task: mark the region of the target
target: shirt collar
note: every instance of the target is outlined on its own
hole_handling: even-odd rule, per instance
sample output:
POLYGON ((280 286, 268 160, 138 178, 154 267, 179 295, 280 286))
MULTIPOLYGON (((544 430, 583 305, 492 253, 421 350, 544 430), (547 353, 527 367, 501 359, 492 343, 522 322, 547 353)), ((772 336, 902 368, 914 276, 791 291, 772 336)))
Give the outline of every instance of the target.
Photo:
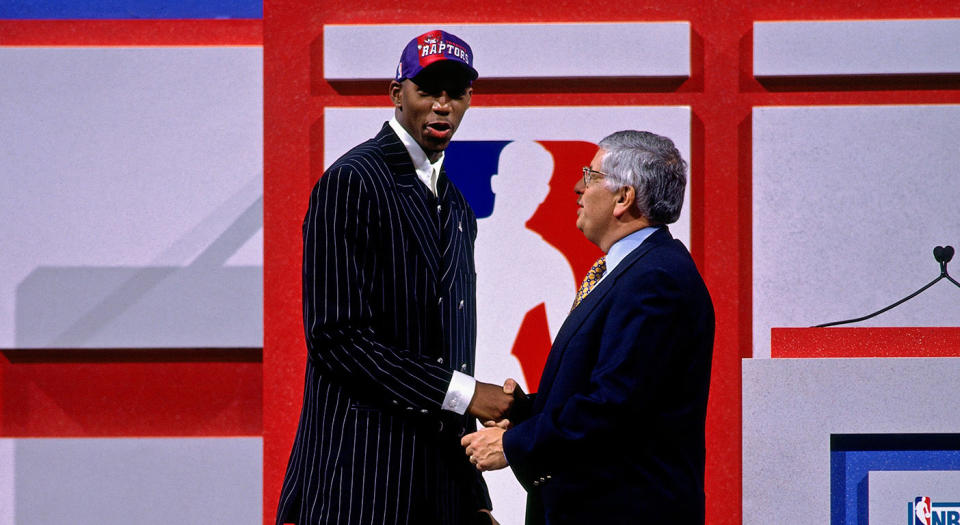
POLYGON ((649 226, 631 233, 615 242, 609 250, 606 256, 606 269, 604 276, 609 275, 618 264, 630 253, 639 246, 654 232, 658 229, 658 226, 649 226))
POLYGON ((397 120, 396 117, 392 117, 388 123, 397 135, 405 147, 409 154, 416 171, 418 177, 436 196, 437 192, 437 178, 440 172, 444 158, 444 153, 441 152, 437 162, 431 163, 423 150, 415 140, 397 120))

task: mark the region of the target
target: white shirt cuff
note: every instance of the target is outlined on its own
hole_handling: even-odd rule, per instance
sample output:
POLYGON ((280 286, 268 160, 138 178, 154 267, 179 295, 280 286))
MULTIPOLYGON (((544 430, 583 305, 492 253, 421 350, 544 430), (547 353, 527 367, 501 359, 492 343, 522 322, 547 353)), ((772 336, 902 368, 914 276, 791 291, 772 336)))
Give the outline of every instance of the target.
POLYGON ((465 414, 475 392, 476 384, 476 380, 471 376, 454 370, 452 377, 442 405, 443 410, 451 411, 461 415, 465 414))

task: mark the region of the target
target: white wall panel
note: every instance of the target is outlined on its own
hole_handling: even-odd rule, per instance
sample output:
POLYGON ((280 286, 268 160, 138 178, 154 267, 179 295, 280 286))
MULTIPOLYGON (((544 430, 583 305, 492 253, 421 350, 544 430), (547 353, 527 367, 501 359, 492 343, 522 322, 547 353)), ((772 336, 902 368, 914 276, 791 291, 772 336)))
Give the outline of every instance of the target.
POLYGON ((471 47, 475 56, 474 66, 481 78, 594 77, 685 77, 690 75, 690 26, 688 22, 651 22, 645 23, 539 24, 324 25, 324 78, 331 80, 374 80, 391 79, 397 67, 402 49, 414 37, 434 29, 443 29, 465 40, 471 47))
MULTIPOLYGON (((960 360, 947 358, 875 358, 867 359, 742 359, 742 391, 743 525, 768 525, 776 517, 789 517, 788 522, 799 525, 817 525, 831 522, 830 435, 868 433, 954 433, 960 426, 960 412, 935 408, 960 406, 960 389, 956 388, 956 377, 960 376, 960 360)), ((904 506, 898 517, 904 518, 907 510, 904 506)))
MULTIPOLYGON (((939 267, 932 255, 933 246, 949 244, 960 250, 960 175, 960 150, 955 139, 960 135, 960 106, 857 106, 849 107, 760 107, 753 110, 753 336, 755 357, 770 357, 770 327, 806 326, 864 316, 907 296, 939 275, 939 267)), ((944 280, 914 299, 858 326, 954 326, 960 323, 960 290, 944 280)), ((960 275, 960 259, 954 260, 955 273, 960 275)))
POLYGON ((43 48, 0 48, 0 247, 0 347, 119 347, 262 346, 262 193, 262 51, 259 47, 43 48))
POLYGON ((12 522, 21 525, 61 523, 120 525, 135 523, 145 525, 191 524, 204 525, 213 523, 252 524, 262 523, 262 438, 197 438, 137 439, 117 438, 113 439, 16 439, 7 441, 13 444, 14 471, 11 495, 16 502, 12 522))
POLYGON ((960 72, 960 19, 938 19, 932 20, 821 21, 787 22, 754 22, 754 75, 759 76, 854 75, 885 74, 935 74, 960 72))

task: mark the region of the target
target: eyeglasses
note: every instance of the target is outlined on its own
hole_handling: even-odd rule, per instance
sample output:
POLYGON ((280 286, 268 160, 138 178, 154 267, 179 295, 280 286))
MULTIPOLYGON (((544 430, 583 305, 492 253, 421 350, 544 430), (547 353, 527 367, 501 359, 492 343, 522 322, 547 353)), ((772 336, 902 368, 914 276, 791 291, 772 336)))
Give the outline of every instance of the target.
POLYGON ((601 178, 607 176, 604 173, 594 170, 589 167, 584 166, 582 169, 583 171, 583 176, 584 186, 587 186, 593 180, 601 178))

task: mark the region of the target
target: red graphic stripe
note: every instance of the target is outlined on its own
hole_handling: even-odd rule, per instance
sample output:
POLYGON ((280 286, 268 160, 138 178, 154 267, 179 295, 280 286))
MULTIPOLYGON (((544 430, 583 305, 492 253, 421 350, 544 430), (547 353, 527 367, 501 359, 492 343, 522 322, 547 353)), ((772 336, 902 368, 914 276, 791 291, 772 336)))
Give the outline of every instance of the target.
POLYGON ((138 349, 113 350, 86 349, 82 350, 7 350, 0 353, 0 437, 30 437, 259 436, 262 432, 262 351, 258 349, 138 349))
POLYGON ((890 357, 960 357, 960 327, 833 327, 829 328, 772 328, 771 333, 771 356, 775 358, 839 358, 890 357))
POLYGON ((0 20, 0 46, 260 46, 263 42, 263 22, 259 19, 238 19, 234 20, 0 20))

